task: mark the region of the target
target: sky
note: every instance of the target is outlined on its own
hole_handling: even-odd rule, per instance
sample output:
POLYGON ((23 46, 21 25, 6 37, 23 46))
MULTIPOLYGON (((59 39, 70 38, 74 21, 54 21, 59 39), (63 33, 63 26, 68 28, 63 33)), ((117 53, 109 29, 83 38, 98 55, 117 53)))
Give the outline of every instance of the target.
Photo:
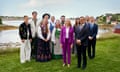
POLYGON ((42 17, 42 14, 46 13, 50 13, 51 15, 56 17, 57 18, 58 18, 62 15, 64 15, 69 18, 70 17, 77 17, 89 15, 90 16, 95 16, 93 17, 99 16, 106 13, 120 13, 120 0, 0 0, 0 17, 1 15, 4 16, 22 16, 27 15, 31 17, 32 10, 33 11, 37 11, 38 13, 38 17, 42 17))

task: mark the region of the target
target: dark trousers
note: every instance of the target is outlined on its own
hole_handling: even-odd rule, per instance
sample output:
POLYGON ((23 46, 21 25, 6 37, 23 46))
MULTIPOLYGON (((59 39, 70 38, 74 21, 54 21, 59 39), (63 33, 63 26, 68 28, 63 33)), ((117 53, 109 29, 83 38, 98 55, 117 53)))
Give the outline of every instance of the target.
POLYGON ((80 45, 81 46, 77 45, 76 44, 77 49, 77 53, 78 63, 78 67, 81 67, 81 62, 83 61, 83 64, 82 65, 85 66, 87 65, 87 61, 86 52, 86 46, 80 45))
POLYGON ((94 58, 95 56, 95 49, 96 43, 96 39, 92 40, 88 40, 88 57, 90 58, 94 58))
POLYGON ((37 52, 37 44, 38 38, 36 37, 32 39, 31 46, 31 58, 36 58, 37 52))
POLYGON ((76 50, 76 43, 73 43, 72 54, 76 54, 77 53, 76 50))

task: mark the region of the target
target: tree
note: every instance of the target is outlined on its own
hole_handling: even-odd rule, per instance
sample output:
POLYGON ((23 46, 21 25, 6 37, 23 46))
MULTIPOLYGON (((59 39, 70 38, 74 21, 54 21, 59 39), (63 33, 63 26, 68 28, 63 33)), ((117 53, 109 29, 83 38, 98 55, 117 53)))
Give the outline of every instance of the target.
POLYGON ((97 23, 100 24, 105 24, 106 22, 106 16, 102 15, 100 16, 98 16, 97 19, 97 23))
POLYGON ((2 19, 0 17, 0 24, 2 24, 2 19))
POLYGON ((118 17, 116 16, 118 15, 113 14, 111 20, 112 21, 116 21, 118 17))

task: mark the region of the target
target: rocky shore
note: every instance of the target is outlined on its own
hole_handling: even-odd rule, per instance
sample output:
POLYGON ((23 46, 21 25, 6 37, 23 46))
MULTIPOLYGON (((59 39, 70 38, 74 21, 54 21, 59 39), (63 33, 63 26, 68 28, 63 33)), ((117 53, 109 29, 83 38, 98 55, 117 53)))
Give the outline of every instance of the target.
POLYGON ((1 49, 8 48, 19 48, 21 44, 19 42, 13 43, 14 42, 10 42, 8 43, 0 43, 0 49, 3 48, 1 49))

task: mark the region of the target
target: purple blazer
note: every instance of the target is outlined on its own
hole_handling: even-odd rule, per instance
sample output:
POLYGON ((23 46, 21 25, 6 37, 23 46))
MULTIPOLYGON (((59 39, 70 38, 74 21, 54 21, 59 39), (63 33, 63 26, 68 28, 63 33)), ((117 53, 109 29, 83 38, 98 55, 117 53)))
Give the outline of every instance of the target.
MULTIPOLYGON (((60 37, 60 43, 63 44, 65 43, 66 35, 66 27, 64 25, 61 30, 60 37)), ((69 41, 68 39, 69 44, 72 44, 73 42, 73 35, 74 29, 71 27, 70 26, 69 33, 69 39, 68 37, 69 41)))

